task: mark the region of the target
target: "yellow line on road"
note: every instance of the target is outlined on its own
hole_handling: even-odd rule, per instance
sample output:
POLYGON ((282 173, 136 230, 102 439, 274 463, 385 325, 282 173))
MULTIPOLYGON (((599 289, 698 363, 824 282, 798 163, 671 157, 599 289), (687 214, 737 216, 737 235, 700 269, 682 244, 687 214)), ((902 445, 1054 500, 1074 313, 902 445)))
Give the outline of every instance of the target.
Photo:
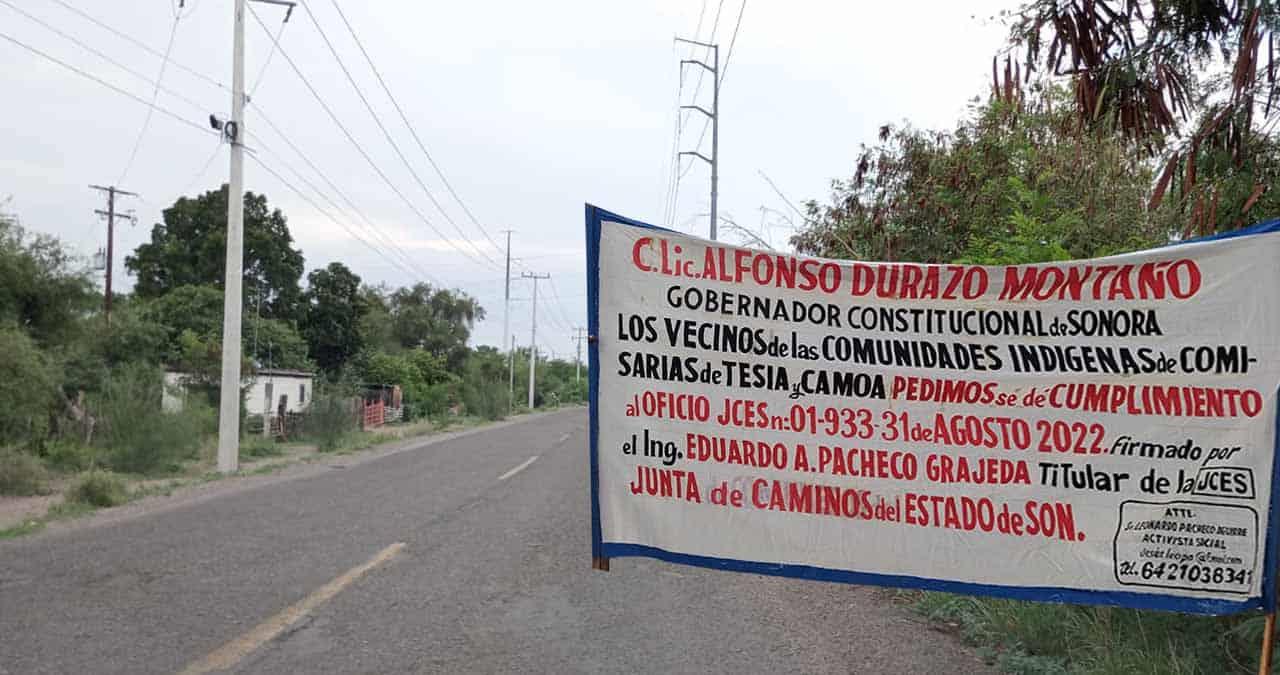
POLYGON ((230 669, 264 644, 275 638, 312 611, 335 596, 368 572, 390 560, 404 549, 405 543, 398 542, 383 549, 368 561, 348 571, 319 588, 300 601, 262 622, 246 633, 224 645, 181 671, 181 675, 193 675, 230 669))

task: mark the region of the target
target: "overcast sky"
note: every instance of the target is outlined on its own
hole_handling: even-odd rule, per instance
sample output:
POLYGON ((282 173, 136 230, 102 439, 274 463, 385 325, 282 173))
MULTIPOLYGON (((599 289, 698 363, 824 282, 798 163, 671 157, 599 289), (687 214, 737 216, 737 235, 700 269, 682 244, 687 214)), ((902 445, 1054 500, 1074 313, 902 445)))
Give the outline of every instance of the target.
MULTIPOLYGON (((502 244, 501 230, 513 229, 512 252, 528 270, 553 274, 553 287, 539 286, 539 345, 571 358, 570 327, 585 325, 584 201, 650 223, 663 223, 676 118, 679 59, 691 56, 672 36, 696 37, 719 42, 725 59, 742 0, 543 0, 539 2, 338 2, 435 161, 490 238, 502 244)), ((877 126, 906 119, 921 127, 948 127, 987 86, 992 54, 1003 42, 1004 30, 989 17, 1014 2, 833 2, 829 0, 748 0, 721 91, 720 211, 781 249, 786 247, 787 228, 760 210, 787 208, 759 174, 764 171, 792 201, 825 197, 830 179, 849 176, 860 144, 874 142, 877 126)), ((408 171, 359 100, 306 12, 299 8, 280 34, 281 49, 263 69, 272 41, 251 15, 247 20, 247 83, 264 74, 245 117, 257 157, 379 249, 376 253, 252 161, 246 162, 246 186, 283 210, 309 270, 342 260, 367 282, 405 285, 424 279, 463 289, 480 299, 490 317, 475 330, 473 343, 498 344, 503 330, 501 256, 444 187, 372 74, 330 0, 309 0, 308 6, 418 175, 448 214, 442 216, 408 171), (265 114, 360 211, 336 212, 297 176, 326 191, 325 182, 265 123, 265 114), (409 204, 388 187, 295 75, 283 54, 288 55, 409 204)), ((32 230, 55 234, 87 257, 105 244, 105 226, 93 213, 104 201, 88 184, 117 184, 142 196, 120 202, 137 213, 137 226, 117 228, 116 280, 129 287, 122 262, 178 196, 215 188, 227 179, 228 151, 216 139, 157 111, 130 162, 148 107, 0 38, 0 91, 5 92, 0 133, 0 199, 32 230)), ((210 113, 227 116, 231 75, 232 0, 187 0, 175 24, 173 1, 0 0, 0 35, 16 39, 149 101, 153 86, 17 12, 15 6, 154 82, 162 59, 72 12, 76 8, 161 53, 177 27, 158 105, 204 128, 210 113)), ((672 222, 677 229, 706 236, 709 171, 687 161, 672 222)), ((512 328, 520 344, 529 343, 530 283, 512 283, 512 328)), ((681 150, 693 150, 704 123, 695 114, 683 128, 681 150)), ((281 29, 282 8, 252 4, 273 32, 281 29)), ((682 102, 692 104, 698 70, 687 69, 682 102)), ((706 79, 696 102, 710 107, 710 78, 706 79)), ((721 239, 743 241, 730 231, 721 239)))

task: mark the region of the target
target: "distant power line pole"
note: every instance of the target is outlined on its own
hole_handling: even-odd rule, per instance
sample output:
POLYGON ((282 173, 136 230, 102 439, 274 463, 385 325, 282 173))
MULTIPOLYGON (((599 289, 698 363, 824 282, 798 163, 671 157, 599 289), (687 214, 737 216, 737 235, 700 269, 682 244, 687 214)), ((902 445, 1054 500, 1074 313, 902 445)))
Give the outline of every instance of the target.
POLYGON ((534 406, 535 376, 536 366, 536 329, 537 307, 537 283, 539 279, 549 279, 551 274, 536 274, 527 272, 522 274, 523 278, 533 279, 532 308, 529 377, 528 394, 528 407, 532 410, 534 406))
POLYGON ((511 235, 513 231, 509 229, 501 231, 506 234, 506 259, 504 285, 504 329, 502 345, 505 347, 509 341, 510 323, 510 292, 511 270, 511 235))
POLYGON ((678 156, 691 155, 706 161, 711 166, 710 197, 710 240, 717 240, 718 210, 718 138, 720 71, 719 51, 718 44, 712 44, 676 37, 675 41, 712 49, 714 66, 695 59, 686 59, 679 61, 682 71, 686 64, 694 64, 702 67, 711 73, 713 80, 713 103, 710 111, 697 105, 681 105, 680 109, 691 109, 699 111, 708 117, 712 126, 712 149, 710 158, 701 154, 697 148, 693 151, 680 151, 678 156))
MULTIPOLYGON (((112 308, 113 280, 114 252, 114 227, 115 219, 119 217, 115 210, 115 199, 117 195, 124 196, 137 196, 136 193, 129 192, 112 186, 89 185, 90 188, 107 193, 107 207, 105 211, 100 209, 94 210, 96 214, 106 219, 107 223, 107 238, 104 299, 104 315, 106 323, 110 325, 110 316, 112 308)), ((124 216, 132 219, 132 214, 124 216)))
MULTIPOLYGON (((222 348, 222 362, 217 463, 219 472, 230 473, 237 470, 239 448, 240 374, 243 295, 243 167, 244 109, 246 100, 244 77, 244 16, 248 0, 233 0, 232 106, 230 119, 224 122, 211 115, 211 126, 222 131, 224 139, 231 145, 228 195, 227 232, 224 291, 224 314, 222 348)), ((284 0, 253 0, 287 7, 290 14, 295 3, 284 0)))
POLYGON ((581 352, 582 348, 582 341, 586 339, 585 329, 581 327, 574 327, 575 334, 571 337, 576 343, 575 374, 575 383, 580 382, 581 352))
POLYGON ((502 347, 508 349, 509 388, 509 414, 513 405, 514 389, 514 339, 510 334, 510 293, 511 271, 511 235, 513 230, 508 229, 503 231, 506 235, 506 272, 504 280, 504 322, 502 347))

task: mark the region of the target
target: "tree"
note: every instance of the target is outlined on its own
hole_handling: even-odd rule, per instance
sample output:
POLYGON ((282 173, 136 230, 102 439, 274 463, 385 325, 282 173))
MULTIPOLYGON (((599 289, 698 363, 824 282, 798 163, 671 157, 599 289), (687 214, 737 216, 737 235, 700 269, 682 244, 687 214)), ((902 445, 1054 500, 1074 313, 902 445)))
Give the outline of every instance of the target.
POLYGON ((184 285, 173 288, 160 297, 147 301, 141 311, 144 317, 150 321, 165 327, 168 333, 168 345, 176 346, 178 337, 184 332, 190 332, 195 336, 221 339, 224 295, 222 290, 212 285, 184 285))
POLYGON ((244 354, 261 368, 278 368, 300 370, 311 370, 316 366, 309 357, 309 344, 292 324, 284 320, 253 317, 246 317, 242 334, 244 354))
POLYGON ((369 349, 388 353, 400 351, 402 347, 395 335, 394 324, 389 305, 389 290, 383 285, 377 286, 365 286, 360 290, 368 311, 362 318, 360 329, 364 345, 369 349))
POLYGON ((1015 13, 1009 50, 1023 54, 1019 65, 1006 55, 1003 82, 993 63, 993 94, 1009 99, 1038 71, 1038 81, 1065 80, 1071 84, 1076 120, 1103 133, 1118 132, 1131 141, 1133 150, 1156 158, 1161 169, 1149 205, 1153 211, 1172 201, 1162 213, 1176 217, 1183 237, 1237 228, 1277 211, 1280 199, 1271 188, 1280 182, 1280 154, 1274 129, 1280 114, 1280 80, 1277 76, 1276 44, 1280 37, 1280 5, 1273 0, 1200 0, 1193 2, 1158 2, 1154 0, 1032 0, 1015 13))
POLYGON ((98 300, 86 273, 73 268, 74 259, 58 239, 45 235, 29 235, 13 215, 0 214, 0 322, 18 326, 43 346, 65 343, 74 337, 78 329, 78 319, 97 304, 98 300))
MULTIPOLYGON (((144 298, 156 298, 180 287, 206 285, 222 289, 225 275, 227 188, 225 184, 220 190, 207 192, 195 198, 180 198, 162 214, 164 222, 153 227, 150 242, 142 244, 125 260, 127 268, 136 276, 135 293, 144 298)), ((244 202, 244 285, 246 308, 261 306, 262 314, 270 318, 295 318, 301 292, 298 284, 304 268, 302 253, 294 247, 285 216, 279 209, 270 209, 265 196, 246 191, 244 202)))
POLYGON ((1045 86, 1032 91, 1036 99, 994 100, 976 108, 949 133, 883 126, 880 144, 861 153, 853 178, 835 182, 829 205, 807 204, 806 225, 792 240, 800 252, 832 257, 945 263, 962 259, 991 260, 1015 255, 1009 247, 1023 246, 1021 253, 1037 257, 1085 257, 1143 247, 1168 239, 1170 222, 1147 213, 1147 200, 1153 175, 1150 161, 1131 152, 1122 136, 1091 131, 1076 123, 1066 90, 1045 86))
MULTIPOLYGON (((182 364, 190 360, 194 342, 203 345, 197 352, 212 349, 215 360, 220 357, 223 322, 223 291, 210 285, 178 287, 158 298, 143 303, 142 315, 150 322, 164 327, 166 334, 162 359, 170 366, 185 369, 182 364)), ((314 366, 308 358, 308 345, 289 321, 259 317, 251 314, 245 317, 242 327, 242 353, 245 358, 261 367, 308 369, 314 366)))
POLYGON ((68 399, 76 400, 81 392, 94 393, 103 389, 113 370, 128 363, 141 363, 153 367, 166 363, 169 348, 170 334, 166 327, 150 319, 146 313, 144 304, 129 295, 117 299, 113 308, 110 330, 103 330, 95 317, 84 319, 82 323, 93 322, 81 330, 76 340, 54 352, 62 365, 63 375, 62 388, 68 399))
POLYGON ((401 288, 392 293, 388 300, 393 321, 393 334, 403 348, 420 347, 445 359, 450 371, 458 372, 467 356, 467 344, 474 322, 484 318, 484 310, 475 299, 460 291, 434 288, 425 283, 419 283, 410 288, 401 288))
POLYGON ((49 420, 58 399, 58 389, 61 375, 57 367, 26 333, 12 325, 0 324, 0 446, 12 443, 28 443, 41 441, 47 433, 49 420))
POLYGON ((326 372, 336 373, 363 348, 363 339, 360 328, 362 318, 368 311, 365 298, 361 293, 361 279, 342 263, 332 262, 325 268, 312 271, 308 277, 308 287, 303 296, 303 316, 301 322, 301 332, 308 344, 311 358, 326 372))

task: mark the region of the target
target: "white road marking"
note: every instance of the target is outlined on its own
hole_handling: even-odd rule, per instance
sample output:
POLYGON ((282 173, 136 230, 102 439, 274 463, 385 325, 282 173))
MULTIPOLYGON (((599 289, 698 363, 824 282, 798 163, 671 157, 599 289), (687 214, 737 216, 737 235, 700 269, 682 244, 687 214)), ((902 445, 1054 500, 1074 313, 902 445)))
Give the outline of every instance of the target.
POLYGON ((510 478, 526 468, 539 458, 537 454, 522 463, 498 477, 499 482, 510 478))
POLYGON ((230 669, 264 644, 277 637, 294 624, 370 571, 390 560, 405 548, 403 541, 386 547, 369 560, 337 577, 299 601, 259 624, 241 636, 234 639, 181 671, 181 675, 193 675, 230 669))

